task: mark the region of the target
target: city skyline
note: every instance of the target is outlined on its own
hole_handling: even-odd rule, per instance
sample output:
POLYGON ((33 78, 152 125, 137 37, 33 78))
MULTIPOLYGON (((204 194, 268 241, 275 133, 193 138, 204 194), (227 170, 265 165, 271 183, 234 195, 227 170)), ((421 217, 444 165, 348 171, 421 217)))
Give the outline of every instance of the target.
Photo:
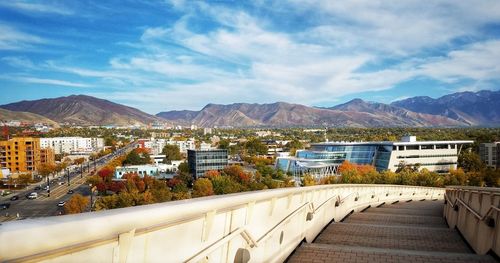
POLYGON ((287 1, 276 3, 261 1, 246 3, 231 1, 199 2, 171 1, 159 2, 111 1, 106 3, 90 2, 86 4, 49 1, 10 1, 0 4, 0 66, 1 104, 24 100, 84 94, 135 107, 153 114, 161 111, 186 109, 197 110, 209 103, 228 104, 237 102, 268 103, 279 101, 316 106, 331 106, 356 98, 387 103, 402 98, 425 95, 435 98, 458 91, 498 90, 500 51, 500 3, 492 1, 475 1, 474 6, 454 1, 439 1, 424 6, 418 1, 383 3, 364 1, 353 3, 332 3, 328 1, 287 1))

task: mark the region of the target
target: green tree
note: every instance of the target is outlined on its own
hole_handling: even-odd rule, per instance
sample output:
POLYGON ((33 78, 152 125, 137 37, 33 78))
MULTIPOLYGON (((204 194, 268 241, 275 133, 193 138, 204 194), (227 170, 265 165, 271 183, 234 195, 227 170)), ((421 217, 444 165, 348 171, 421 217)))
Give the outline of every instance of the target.
POLYGON ((165 145, 162 151, 162 154, 166 156, 164 159, 164 161, 165 163, 169 163, 174 160, 181 160, 182 158, 179 148, 177 145, 167 145, 169 144, 165 145))
POLYGON ((225 139, 221 139, 218 144, 218 148, 221 149, 229 149, 229 144, 230 144, 229 140, 225 139))
POLYGON ((484 169, 485 167, 484 163, 481 160, 478 154, 474 152, 470 151, 462 151, 458 159, 458 167, 461 167, 466 173, 469 172, 480 171, 484 169))
POLYGON ((214 193, 218 195, 233 193, 239 192, 242 186, 235 181, 229 176, 219 176, 217 177, 212 178, 212 182, 214 193))
POLYGON ((265 145, 259 140, 255 138, 252 138, 245 143, 245 149, 246 149, 248 154, 251 155, 263 155, 267 154, 267 146, 265 145))

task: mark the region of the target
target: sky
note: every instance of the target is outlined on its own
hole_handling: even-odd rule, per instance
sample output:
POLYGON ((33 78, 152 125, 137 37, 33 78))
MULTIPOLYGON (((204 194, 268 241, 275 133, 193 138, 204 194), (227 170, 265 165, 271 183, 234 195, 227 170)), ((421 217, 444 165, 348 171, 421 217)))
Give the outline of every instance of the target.
POLYGON ((369 0, 336 1, 326 0, 282 0, 278 1, 252 0, 186 1, 180 0, 152 1, 128 0, 92 1, 10 1, 0 1, 0 104, 26 100, 85 94, 132 106, 152 114, 162 111, 187 109, 198 110, 209 103, 270 103, 280 101, 326 107, 342 103, 354 98, 387 103, 414 96, 437 97, 458 91, 498 90, 500 81, 500 0, 477 0, 473 1, 439 0, 434 1, 406 0, 385 1, 369 0))

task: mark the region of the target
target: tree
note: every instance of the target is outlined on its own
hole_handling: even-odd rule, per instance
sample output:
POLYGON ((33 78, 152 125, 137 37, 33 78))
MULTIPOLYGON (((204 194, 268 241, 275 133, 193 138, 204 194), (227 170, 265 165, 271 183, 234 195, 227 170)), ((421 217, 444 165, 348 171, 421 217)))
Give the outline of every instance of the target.
POLYGON ((255 138, 249 140, 245 143, 245 147, 249 155, 263 155, 267 154, 268 149, 266 145, 265 145, 259 140, 255 138))
MULTIPOLYGON (((38 173, 43 177, 45 177, 47 181, 47 185, 49 185, 49 178, 50 174, 54 173, 56 168, 54 164, 46 163, 44 163, 37 167, 37 169, 38 173)), ((50 192, 48 190, 48 196, 50 196, 50 192)))
POLYGON ((215 177, 221 176, 220 172, 216 170, 210 170, 206 172, 205 171, 204 177, 209 178, 207 179, 211 179, 215 177))
POLYGON ((72 214, 81 213, 85 211, 89 203, 88 199, 79 194, 74 194, 68 201, 65 205, 64 208, 66 214, 72 214))
POLYGON ((227 149, 229 148, 229 144, 230 144, 229 140, 225 139, 221 139, 218 144, 218 148, 221 149, 227 149))
POLYGON ((474 152, 470 151, 462 151, 458 159, 458 167, 461 167, 466 173, 472 171, 481 171, 485 169, 485 165, 484 164, 481 160, 479 156, 479 155, 474 152))
POLYGON ((217 176, 219 177, 215 177, 211 180, 212 182, 214 192, 218 195, 224 194, 235 193, 240 191, 241 187, 241 185, 239 184, 230 177, 228 176, 217 176))
POLYGON ((205 178, 200 178, 195 181, 193 187, 193 197, 200 197, 213 195, 214 193, 212 182, 209 179, 205 178))
POLYGON ((167 145, 169 144, 165 145, 162 151, 162 154, 166 156, 164 159, 165 164, 166 163, 170 163, 173 160, 181 160, 182 158, 179 148, 177 145, 167 145))
POLYGON ((122 163, 124 164, 122 165, 141 165, 150 163, 151 161, 149 154, 145 152, 138 153, 136 150, 133 150, 126 156, 122 163))
POLYGON ((178 169, 180 173, 188 174, 189 172, 189 166, 187 162, 183 162, 179 164, 178 169))
POLYGON ((308 174, 304 176, 302 180, 302 185, 305 186, 312 186, 316 185, 316 181, 315 180, 311 175, 308 174))
POLYGON ((18 179, 19 184, 27 186, 25 185, 27 185, 31 182, 32 178, 32 175, 27 173, 22 173, 24 174, 19 174, 18 179))

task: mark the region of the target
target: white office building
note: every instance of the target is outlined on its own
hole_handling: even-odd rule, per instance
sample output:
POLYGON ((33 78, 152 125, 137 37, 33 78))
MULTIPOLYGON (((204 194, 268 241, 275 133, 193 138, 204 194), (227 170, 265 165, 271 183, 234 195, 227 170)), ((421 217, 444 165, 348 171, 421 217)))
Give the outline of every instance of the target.
POLYGON ((40 145, 42 149, 46 148, 50 148, 54 149, 54 154, 63 154, 61 153, 70 154, 89 154, 93 152, 97 152, 104 149, 104 138, 94 138, 72 137, 55 137, 53 138, 40 138, 40 145))
POLYGON ((473 143, 473 141, 417 141, 415 136, 404 136, 400 142, 328 142, 311 144, 311 149, 297 151, 295 156, 291 157, 278 157, 275 166, 299 177, 306 173, 310 173, 316 177, 320 177, 338 174, 338 168, 345 160, 356 164, 373 165, 378 171, 387 170, 396 171, 402 162, 407 165, 418 165, 420 169, 425 168, 430 171, 441 172, 447 172, 452 168, 456 169, 458 157, 463 145, 473 143))

